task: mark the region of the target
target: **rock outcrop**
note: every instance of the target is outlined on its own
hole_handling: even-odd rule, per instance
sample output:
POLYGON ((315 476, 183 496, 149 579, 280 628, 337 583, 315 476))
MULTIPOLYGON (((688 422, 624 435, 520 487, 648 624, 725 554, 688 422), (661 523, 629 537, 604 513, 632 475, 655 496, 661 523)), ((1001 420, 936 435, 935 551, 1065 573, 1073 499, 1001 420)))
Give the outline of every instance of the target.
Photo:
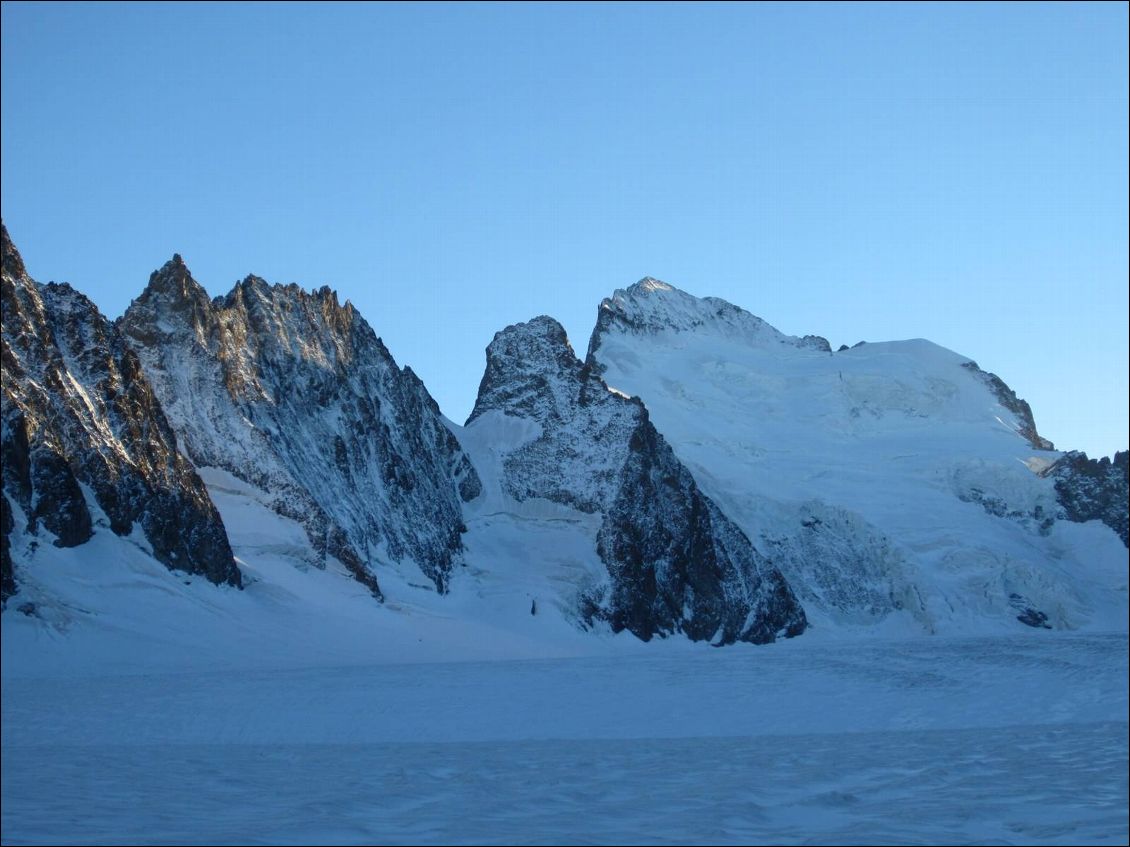
POLYGON ((1066 454, 1049 467, 1043 474, 1054 478, 1057 497, 1069 520, 1080 522, 1098 519, 1116 532, 1125 544, 1130 545, 1130 491, 1127 473, 1129 451, 1116 452, 1113 458, 1090 459, 1085 452, 1075 451, 1066 454))
POLYGON ((44 536, 62 548, 86 543, 102 520, 118 536, 141 530, 157 559, 172 569, 203 575, 213 583, 242 584, 222 521, 192 464, 179 453, 176 436, 134 352, 92 302, 66 284, 37 285, 29 276, 5 229, 3 233, 2 350, 3 567, 2 588, 5 600, 16 589, 20 568, 33 564, 18 557, 11 544, 14 533, 44 536))
POLYGON ((644 640, 680 632, 693 640, 767 642, 804 631, 805 614, 781 574, 754 550, 746 536, 702 493, 651 422, 642 403, 609 390, 593 368, 577 359, 562 327, 551 318, 541 317, 500 331, 487 349, 487 366, 468 426, 491 410, 536 424, 541 435, 511 451, 504 460, 502 485, 515 500, 543 498, 602 518, 595 546, 608 571, 608 583, 584 601, 588 619, 606 619, 615 631, 627 629, 644 640))

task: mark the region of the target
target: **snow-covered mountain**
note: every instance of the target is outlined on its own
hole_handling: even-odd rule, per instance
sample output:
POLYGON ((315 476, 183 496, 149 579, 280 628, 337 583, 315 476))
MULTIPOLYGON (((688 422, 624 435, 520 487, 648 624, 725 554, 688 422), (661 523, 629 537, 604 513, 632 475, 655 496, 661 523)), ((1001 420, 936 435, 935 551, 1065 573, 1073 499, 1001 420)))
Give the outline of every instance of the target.
POLYGON ((501 330, 487 348, 487 367, 467 427, 468 441, 480 446, 474 454, 488 481, 488 497, 498 501, 491 511, 522 514, 514 505, 539 500, 558 505, 559 517, 584 528, 588 515, 596 551, 607 572, 582 587, 580 615, 587 622, 607 620, 615 632, 626 629, 645 640, 657 634, 683 633, 695 640, 768 642, 781 635, 798 635, 805 627, 804 613, 778 571, 753 549, 745 535, 703 494, 650 421, 644 404, 609 390, 602 380, 576 357, 561 325, 551 318, 541 317, 501 330))
POLYGON ((5 227, 2 237, 2 349, 3 567, 3 600, 15 592, 23 575, 33 579, 39 546, 75 547, 88 541, 99 527, 140 545, 167 567, 238 587, 241 581, 223 523, 193 466, 178 452, 176 438, 135 355, 91 301, 67 285, 39 285, 29 277, 5 227), (25 568, 17 578, 13 566, 14 559, 25 568))
POLYGON ((210 300, 178 255, 150 277, 149 284, 117 324, 138 353, 143 368, 181 439, 183 451, 201 469, 217 469, 254 488, 268 508, 305 526, 309 548, 295 551, 320 568, 331 555, 379 597, 377 564, 395 562, 422 572, 442 592, 462 555, 462 501, 478 494, 478 478, 424 386, 409 368, 399 368, 384 345, 349 302, 342 306, 328 287, 309 293, 294 285, 272 285, 250 275, 225 296, 210 300))
POLYGON ((581 640, 677 635, 709 643, 764 642, 805 632, 847 635, 1125 627, 1127 614, 1126 453, 1103 463, 1056 452, 1038 433, 1030 408, 1002 380, 964 357, 923 340, 865 344, 836 351, 820 336, 791 337, 725 300, 694 297, 650 277, 602 302, 584 363, 552 317, 505 328, 490 342, 476 406, 463 428, 446 419, 412 370, 400 367, 364 319, 326 287, 313 293, 248 276, 226 296, 210 299, 178 255, 163 266, 116 324, 68 286, 34 284, 4 232, 2 591, 35 619, 4 629, 34 644, 41 624, 120 647, 160 631, 193 654, 205 650, 204 628, 218 656, 237 643, 284 645, 290 655, 385 649, 487 655, 572 654, 581 640), (190 574, 246 589, 218 592, 190 574))
POLYGON ((898 630, 954 631, 1016 625, 1017 620, 1040 627, 1125 626, 1127 557, 1120 539, 1100 524, 1075 525, 1059 503, 1053 482, 1033 472, 1047 468, 1060 456, 1037 433, 1030 409, 996 375, 985 373, 971 360, 924 340, 864 344, 834 352, 821 337, 789 338, 753 315, 717 298, 698 298, 649 277, 601 302, 586 364, 614 389, 640 398, 698 484, 784 574, 818 627, 863 624, 898 630))

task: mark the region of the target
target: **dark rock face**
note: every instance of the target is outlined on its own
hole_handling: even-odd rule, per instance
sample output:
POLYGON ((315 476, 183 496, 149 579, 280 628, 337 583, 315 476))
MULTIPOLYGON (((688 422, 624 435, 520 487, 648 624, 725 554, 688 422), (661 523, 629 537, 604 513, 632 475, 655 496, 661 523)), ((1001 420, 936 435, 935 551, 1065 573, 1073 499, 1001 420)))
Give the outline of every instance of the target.
POLYGON ((826 338, 818 335, 806 335, 801 338, 802 345, 822 352, 833 353, 830 344, 826 338))
POLYGON ((8 599, 16 590, 13 564, 11 554, 11 533, 14 528, 14 522, 11 509, 6 494, 0 493, 0 608, 4 608, 8 599))
POLYGON ((1021 595, 1012 592, 1009 596, 1010 605, 1019 613, 1016 617, 1018 621, 1028 626, 1038 629, 1053 629, 1049 623, 1047 614, 1031 606, 1030 601, 1021 595))
POLYGON ((154 556, 170 568, 206 576, 210 581, 238 586, 241 581, 221 519, 192 465, 178 452, 176 438, 133 352, 91 302, 68 285, 39 285, 30 279, 5 229, 3 233, 3 382, 2 439, 4 510, 3 582, 5 598, 14 590, 15 569, 11 560, 10 534, 17 528, 16 513, 25 533, 48 531, 58 547, 79 546, 91 537, 94 523, 83 487, 105 514, 114 533, 126 536, 137 524, 152 546, 154 556))
POLYGON ((585 600, 587 618, 607 620, 615 631, 626 629, 645 640, 678 632, 696 640, 764 642, 801 633, 807 625, 803 611, 781 574, 754 550, 747 537, 706 498, 651 423, 642 403, 611 391, 590 366, 577 360, 560 323, 544 316, 498 332, 487 350, 487 366, 468 426, 490 410, 531 421, 541 428, 540 436, 506 456, 502 485, 514 499, 545 498, 603 518, 597 537, 597 552, 607 567, 609 582, 603 590, 585 600))
POLYGON ((329 287, 310 293, 294 285, 272 285, 250 275, 225 297, 210 300, 177 255, 151 277, 148 287, 119 321, 120 330, 137 351, 143 367, 181 437, 185 451, 199 467, 218 467, 268 493, 273 511, 303 523, 319 567, 329 554, 337 558, 379 598, 380 592, 372 566, 378 559, 411 560, 444 592, 451 568, 462 560, 462 503, 479 495, 478 476, 443 421, 434 401, 411 369, 399 368, 379 338, 350 304, 341 305, 329 287))
MULTIPOLYGON (((56 536, 55 545, 62 547, 74 547, 86 542, 93 534, 91 517, 81 490, 66 459, 48 446, 38 449, 29 463, 32 471, 30 489, 40 493, 32 510, 31 520, 41 522, 44 527, 56 536)), ((26 420, 19 422, 26 426, 26 420)))
POLYGON ((1020 434, 1027 439, 1033 448, 1039 450, 1054 450, 1054 444, 1038 434, 1030 406, 1026 401, 1018 397, 998 375, 981 370, 975 361, 970 361, 962 364, 985 383, 1004 407, 1015 414, 1020 422, 1020 434))
POLYGON ((1130 452, 1124 451, 1115 453, 1113 461, 1109 458, 1091 459, 1084 452, 1074 451, 1066 454, 1050 467, 1043 475, 1054 478, 1057 497, 1069 520, 1080 522, 1098 519, 1115 531, 1126 545, 1130 547, 1130 489, 1128 485, 1127 469, 1130 452))

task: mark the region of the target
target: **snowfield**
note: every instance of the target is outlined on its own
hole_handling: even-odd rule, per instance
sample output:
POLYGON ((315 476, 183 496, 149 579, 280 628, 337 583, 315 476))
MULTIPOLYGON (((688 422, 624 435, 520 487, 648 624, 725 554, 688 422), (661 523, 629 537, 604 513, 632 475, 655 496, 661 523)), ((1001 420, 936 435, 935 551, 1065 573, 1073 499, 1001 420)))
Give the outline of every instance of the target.
POLYGON ((933 638, 836 644, 801 638, 769 646, 687 650, 674 641, 655 644, 646 657, 605 648, 607 655, 544 660, 360 665, 318 668, 75 676, 5 675, 3 691, 3 843, 885 843, 1127 843, 1127 643, 1125 634, 1073 635, 1034 632, 1014 637, 933 638))
POLYGON ((642 643, 628 633, 582 632, 554 598, 560 564, 530 562, 529 549, 553 549, 566 561, 577 533, 560 514, 480 515, 473 520, 467 546, 477 564, 458 571, 449 597, 424 588, 421 574, 382 577, 388 600, 382 607, 343 569, 304 566, 306 532, 257 503, 257 492, 221 472, 205 471, 247 578, 243 592, 169 572, 134 542, 100 528, 82 549, 38 548, 38 568, 3 617, 2 810, 0 836, 5 844, 92 843, 1127 843, 1127 634, 1022 628, 1013 635, 882 637, 869 630, 820 628, 773 645, 715 647, 678 638, 642 643), (36 617, 18 612, 23 602, 37 602, 36 617))

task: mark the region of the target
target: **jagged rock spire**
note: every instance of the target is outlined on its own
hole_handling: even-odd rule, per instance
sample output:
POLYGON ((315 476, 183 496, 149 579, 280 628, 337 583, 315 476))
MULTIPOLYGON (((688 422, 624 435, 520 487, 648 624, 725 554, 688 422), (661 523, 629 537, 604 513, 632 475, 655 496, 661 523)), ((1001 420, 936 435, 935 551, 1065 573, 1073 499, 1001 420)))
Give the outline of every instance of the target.
POLYGON ((3 485, 6 507, 14 506, 3 520, 5 531, 4 592, 13 590, 19 567, 34 566, 33 543, 23 544, 19 556, 12 552, 12 533, 35 542, 50 540, 58 547, 83 545, 95 530, 94 511, 104 514, 113 533, 126 536, 139 526, 157 559, 172 569, 201 574, 216 583, 241 584, 224 525, 199 476, 177 449, 177 440, 133 352, 92 302, 67 284, 36 285, 28 276, 5 228, 3 235, 3 485))

